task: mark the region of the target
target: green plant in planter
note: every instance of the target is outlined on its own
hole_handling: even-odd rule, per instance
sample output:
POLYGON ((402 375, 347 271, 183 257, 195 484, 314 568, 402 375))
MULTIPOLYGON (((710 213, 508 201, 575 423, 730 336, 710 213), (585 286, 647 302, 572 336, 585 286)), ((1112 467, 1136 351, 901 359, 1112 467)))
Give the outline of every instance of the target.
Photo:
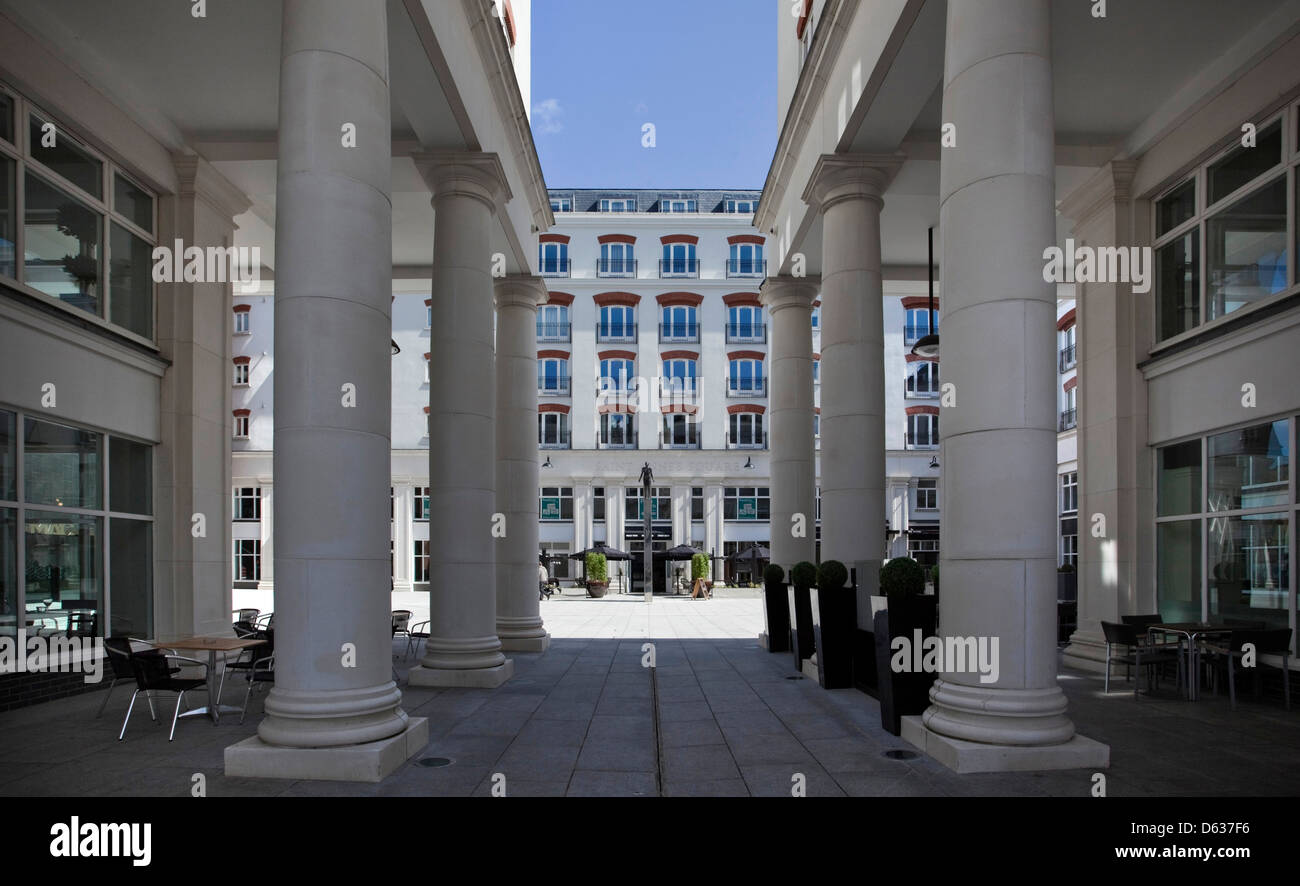
POLYGON ((925 579, 924 571, 920 564, 912 558, 901 557, 892 559, 881 568, 880 577, 880 593, 886 596, 897 594, 920 595, 924 593, 925 579))
POLYGON ((608 582, 607 563, 606 555, 594 552, 591 552, 586 555, 586 566, 587 580, 590 582, 608 582))
POLYGON ((709 579, 709 556, 703 553, 697 553, 692 556, 691 563, 691 574, 692 580, 705 579, 709 579))
POLYGON ((817 580, 817 569, 815 565, 806 561, 801 561, 792 568, 790 574, 790 581, 797 588, 809 588, 815 585, 817 580))
POLYGON ((1058 567, 1058 573, 1071 573, 1075 572, 1075 565, 1067 563, 1062 565, 1058 567))
POLYGON ((777 564, 770 564, 764 569, 763 578, 766 586, 775 588, 784 582, 785 574, 783 568, 777 564))
POLYGON ((817 587, 822 590, 833 590, 843 588, 848 581, 849 575, 846 567, 842 562, 835 560, 827 560, 820 565, 817 575, 817 587))

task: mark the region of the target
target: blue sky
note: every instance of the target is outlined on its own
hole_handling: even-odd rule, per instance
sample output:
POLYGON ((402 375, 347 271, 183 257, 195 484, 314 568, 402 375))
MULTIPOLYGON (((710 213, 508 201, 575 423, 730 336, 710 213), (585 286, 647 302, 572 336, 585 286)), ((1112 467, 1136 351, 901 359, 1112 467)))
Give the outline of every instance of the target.
POLYGON ((532 7, 532 127, 547 185, 553 188, 703 188, 762 189, 777 138, 776 83, 776 12, 772 0, 534 0, 532 7), (655 125, 655 147, 643 147, 643 124, 655 125))

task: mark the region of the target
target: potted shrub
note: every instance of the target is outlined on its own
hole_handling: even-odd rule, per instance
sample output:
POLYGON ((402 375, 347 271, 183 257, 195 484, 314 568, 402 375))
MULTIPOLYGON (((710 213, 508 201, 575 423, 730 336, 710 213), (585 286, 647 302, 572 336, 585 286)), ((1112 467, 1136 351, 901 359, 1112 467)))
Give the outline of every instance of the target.
POLYGON ((816 587, 810 590, 810 611, 812 619, 817 661, 819 685, 827 689, 853 688, 853 643, 856 630, 856 589, 845 587, 849 578, 848 570, 841 561, 827 560, 818 568, 816 587))
POLYGON ((784 570, 778 564, 769 564, 764 571, 764 619, 768 651, 773 653, 790 651, 790 616, 784 570))
POLYGON ((606 594, 609 585, 607 569, 607 560, 604 554, 593 552, 586 554, 586 571, 587 579, 586 583, 588 594, 592 597, 601 598, 606 594))
POLYGON ((803 661, 811 657, 815 651, 815 641, 813 632, 810 599, 810 588, 816 581, 816 568, 811 562, 801 561, 792 568, 790 574, 790 584, 787 588, 787 603, 791 629, 791 649, 794 659, 794 666, 797 671, 802 671, 803 661))
MULTIPOLYGON (((929 690, 938 674, 905 670, 895 671, 892 665, 895 638, 906 638, 909 652, 916 645, 918 629, 922 640, 937 633, 937 597, 924 595, 925 577, 923 568, 912 558, 893 558, 883 566, 880 573, 880 590, 886 601, 885 607, 874 614, 874 624, 878 698, 881 709, 882 726, 894 735, 901 734, 901 716, 923 713, 929 704, 929 690)), ((909 655, 909 663, 916 660, 909 655)))

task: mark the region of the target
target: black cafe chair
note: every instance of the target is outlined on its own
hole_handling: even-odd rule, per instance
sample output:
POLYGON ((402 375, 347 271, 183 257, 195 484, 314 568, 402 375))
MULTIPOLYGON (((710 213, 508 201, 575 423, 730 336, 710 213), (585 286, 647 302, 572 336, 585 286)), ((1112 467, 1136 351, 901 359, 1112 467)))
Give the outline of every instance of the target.
POLYGON ((249 699, 255 686, 262 685, 272 685, 274 681, 274 654, 270 654, 252 663, 247 675, 248 685, 241 713, 240 724, 244 723, 246 716, 249 699))
MULTIPOLYGON (((156 692, 172 692, 178 694, 168 741, 174 740, 175 729, 181 707, 185 702, 185 692, 207 687, 206 671, 208 664, 196 659, 170 654, 138 654, 130 652, 130 659, 137 685, 126 714, 119 737, 119 742, 123 739, 137 696, 143 691, 147 697, 156 692), (188 666, 202 667, 204 674, 199 677, 178 677, 170 664, 174 661, 184 662, 188 666)), ((211 698, 209 704, 216 703, 211 698)))
MULTIPOLYGON (((1172 648, 1147 646, 1141 643, 1141 636, 1144 632, 1135 626, 1101 621, 1106 644, 1106 668, 1104 692, 1108 694, 1112 665, 1117 662, 1127 666, 1134 672, 1147 668, 1148 692, 1152 689, 1153 675, 1158 679, 1158 668, 1171 662, 1178 664, 1178 685, 1182 685, 1183 657, 1172 648), (1156 675, 1152 673, 1153 669, 1157 670, 1156 675)), ((1135 681, 1134 696, 1138 694, 1139 682, 1135 681)))
POLYGON ((1219 672, 1226 672, 1231 709, 1236 710, 1235 676, 1243 670, 1254 672, 1254 696, 1259 697, 1263 667, 1273 667, 1262 662, 1262 655, 1280 656, 1284 707, 1290 710, 1289 661, 1292 629, 1288 628, 1233 630, 1223 642, 1205 644, 1205 651, 1214 670, 1216 695, 1219 672), (1245 655, 1244 647, 1252 643, 1256 659, 1252 668, 1243 668, 1241 662, 1245 655))

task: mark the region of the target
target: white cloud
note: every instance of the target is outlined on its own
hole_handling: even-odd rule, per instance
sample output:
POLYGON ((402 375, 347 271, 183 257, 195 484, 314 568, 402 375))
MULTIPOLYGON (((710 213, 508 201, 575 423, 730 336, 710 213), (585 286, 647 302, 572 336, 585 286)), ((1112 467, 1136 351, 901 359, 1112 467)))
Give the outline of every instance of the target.
POLYGON ((549 98, 533 107, 533 126, 536 131, 545 134, 552 134, 561 132, 564 127, 560 119, 564 112, 557 99, 549 98))

